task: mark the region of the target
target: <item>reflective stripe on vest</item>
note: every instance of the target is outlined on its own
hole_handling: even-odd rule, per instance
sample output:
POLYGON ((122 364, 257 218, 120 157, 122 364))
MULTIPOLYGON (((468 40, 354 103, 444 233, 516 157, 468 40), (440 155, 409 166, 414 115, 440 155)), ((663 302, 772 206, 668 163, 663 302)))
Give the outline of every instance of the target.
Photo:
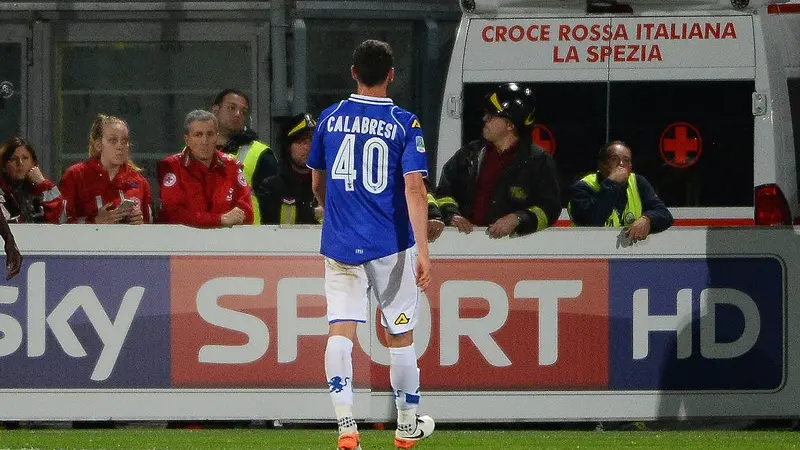
MULTIPOLYGON (((627 184, 626 195, 627 199, 626 206, 623 212, 623 221, 621 221, 616 209, 613 209, 611 214, 605 222, 605 227, 618 227, 622 225, 629 226, 642 215, 642 204, 637 185, 635 174, 631 173, 628 178, 627 184)), ((593 191, 598 192, 601 190, 601 186, 597 179, 597 174, 595 173, 586 176, 580 180, 588 184, 593 191)))
MULTIPOLYGON (((261 155, 265 151, 269 151, 269 147, 265 144, 259 141, 254 141, 250 144, 240 147, 236 155, 237 160, 243 164, 243 173, 248 184, 252 190, 253 182, 253 174, 261 155)), ((258 200, 253 193, 251 196, 251 201, 254 218, 253 225, 261 225, 260 209, 258 200)))
POLYGON ((280 219, 280 224, 296 224, 296 217, 297 209, 295 203, 287 204, 289 203, 281 202, 280 219))

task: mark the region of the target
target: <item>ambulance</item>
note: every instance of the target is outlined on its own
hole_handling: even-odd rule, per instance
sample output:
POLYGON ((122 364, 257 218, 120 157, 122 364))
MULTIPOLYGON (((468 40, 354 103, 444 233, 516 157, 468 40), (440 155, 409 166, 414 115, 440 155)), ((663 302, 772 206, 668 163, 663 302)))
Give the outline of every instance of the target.
MULTIPOLYGON (((629 0, 625 1, 529 0, 459 0, 463 12, 446 79, 438 140, 437 166, 440 170, 460 146, 481 136, 482 96, 499 83, 520 82, 529 85, 537 96, 536 123, 531 138, 553 155, 560 173, 563 201, 567 204, 570 184, 596 169, 597 151, 607 140, 625 140, 633 150, 634 171, 647 177, 675 216, 675 225, 711 226, 800 225, 800 35, 800 3, 769 0, 629 0)), ((564 210, 558 225, 569 224, 564 210)))

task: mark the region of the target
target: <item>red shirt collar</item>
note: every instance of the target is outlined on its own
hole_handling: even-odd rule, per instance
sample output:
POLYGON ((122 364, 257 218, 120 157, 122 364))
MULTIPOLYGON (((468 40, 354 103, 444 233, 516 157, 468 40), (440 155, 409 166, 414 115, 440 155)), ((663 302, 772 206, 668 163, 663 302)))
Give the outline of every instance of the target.
MULTIPOLYGON (((101 162, 99 157, 92 157, 87 161, 87 165, 94 171, 97 173, 103 173, 108 174, 107 170, 103 166, 101 162)), ((125 176, 132 170, 126 162, 119 169, 117 173, 117 177, 125 176)))
POLYGON ((509 156, 514 155, 520 146, 520 140, 517 140, 514 144, 501 153, 497 151, 497 147, 491 142, 487 142, 487 149, 498 154, 502 156, 509 156))
MULTIPOLYGON (((229 158, 220 151, 216 149, 213 158, 208 168, 210 170, 224 170, 225 164, 224 166, 223 158, 229 158)), ((184 167, 188 167, 193 164, 196 164, 205 167, 201 162, 193 157, 189 151, 188 147, 184 147, 182 154, 182 162, 184 167)))

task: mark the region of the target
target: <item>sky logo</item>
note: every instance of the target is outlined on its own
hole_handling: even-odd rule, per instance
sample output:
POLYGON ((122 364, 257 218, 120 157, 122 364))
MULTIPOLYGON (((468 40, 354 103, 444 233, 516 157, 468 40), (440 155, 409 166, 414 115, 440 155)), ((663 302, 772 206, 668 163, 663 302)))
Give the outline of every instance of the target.
POLYGON ((0 388, 87 387, 167 387, 169 380, 169 324, 168 289, 169 275, 167 258, 115 258, 81 256, 77 257, 48 257, 27 261, 19 277, 0 288, 0 388))

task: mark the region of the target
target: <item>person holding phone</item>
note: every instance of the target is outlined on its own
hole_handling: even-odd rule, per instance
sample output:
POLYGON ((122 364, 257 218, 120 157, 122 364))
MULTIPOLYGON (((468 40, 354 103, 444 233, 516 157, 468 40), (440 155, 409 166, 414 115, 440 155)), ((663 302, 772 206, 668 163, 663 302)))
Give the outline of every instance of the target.
POLYGON ((58 187, 44 176, 38 165, 37 156, 31 145, 26 142, 24 138, 16 136, 5 140, 0 147, 0 205, 4 218, 10 223, 59 223, 65 218, 63 200, 58 187))
POLYGON ((67 169, 60 182, 60 190, 66 203, 67 223, 86 223, 109 224, 117 223, 134 224, 152 223, 151 205, 152 199, 149 183, 141 173, 141 169, 134 164, 130 157, 129 125, 121 118, 100 114, 91 125, 88 149, 90 158, 67 169))

